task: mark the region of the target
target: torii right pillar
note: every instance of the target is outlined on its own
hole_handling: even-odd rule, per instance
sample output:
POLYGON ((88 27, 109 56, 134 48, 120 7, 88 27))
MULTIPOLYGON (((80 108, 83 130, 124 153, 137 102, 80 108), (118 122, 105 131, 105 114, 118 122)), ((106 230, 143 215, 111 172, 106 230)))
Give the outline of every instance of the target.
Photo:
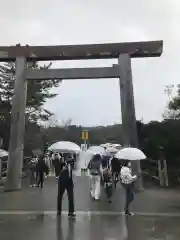
MULTIPOLYGON (((131 58, 129 54, 120 54, 118 60, 119 73, 120 79, 119 78, 120 90, 121 109, 122 121, 122 127, 123 145, 125 146, 129 146, 138 148, 138 140, 136 122, 135 108, 134 99, 133 84, 132 79, 131 58)), ((139 192, 143 189, 142 182, 141 170, 140 161, 133 161, 132 164, 132 168, 133 172, 139 176, 136 183, 136 188, 139 192)))

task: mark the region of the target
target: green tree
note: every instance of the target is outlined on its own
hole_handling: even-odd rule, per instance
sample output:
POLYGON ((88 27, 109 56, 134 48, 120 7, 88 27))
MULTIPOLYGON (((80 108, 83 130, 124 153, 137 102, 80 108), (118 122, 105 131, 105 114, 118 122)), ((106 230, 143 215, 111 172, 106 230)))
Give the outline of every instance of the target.
MULTIPOLYGON (((57 87, 60 85, 61 81, 60 79, 54 79, 52 80, 36 80, 28 81, 27 101, 26 106, 26 110, 27 118, 32 121, 36 121, 40 120, 45 121, 49 119, 49 117, 53 115, 54 114, 44 108, 44 105, 47 100, 50 99, 54 98, 57 94, 51 92, 52 87, 57 87)), ((15 63, 6 63, 0 66, 0 100, 5 102, 7 103, 11 103, 11 101, 14 91, 15 69, 15 63)), ((36 62, 33 63, 29 63, 27 67, 34 69, 39 69, 43 68, 47 69, 51 67, 51 63, 47 65, 41 66, 36 62)))
POLYGON ((165 114, 164 115, 164 119, 170 119, 179 120, 180 118, 180 84, 176 87, 178 87, 177 89, 177 93, 175 97, 171 98, 173 99, 169 101, 168 104, 168 108, 165 114))
MULTIPOLYGON (((26 130, 30 122, 38 123, 38 121, 46 121, 54 114, 44 108, 44 103, 49 99, 54 98, 57 94, 52 93, 51 90, 54 87, 58 87, 62 81, 58 79, 54 79, 52 80, 41 81, 37 80, 29 81, 27 82, 28 86, 27 94, 26 111, 26 130)), ((8 150, 9 136, 10 132, 11 114, 11 102, 14 92, 15 68, 15 63, 5 63, 0 66, 0 135, 4 141, 4 148, 8 150)), ((28 67, 34 69, 46 68, 47 70, 52 64, 41 66, 36 62, 32 63, 28 63, 28 67)), ((25 135, 25 140, 29 138, 25 135)), ((28 132, 26 131, 26 135, 30 133, 28 132)))

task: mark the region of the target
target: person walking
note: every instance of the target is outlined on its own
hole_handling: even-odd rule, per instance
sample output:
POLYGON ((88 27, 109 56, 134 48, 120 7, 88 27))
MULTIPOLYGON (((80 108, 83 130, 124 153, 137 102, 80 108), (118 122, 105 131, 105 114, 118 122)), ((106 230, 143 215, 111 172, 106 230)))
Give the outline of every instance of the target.
POLYGON ((52 164, 54 168, 55 172, 56 179, 58 179, 60 172, 60 161, 61 157, 59 153, 56 153, 52 155, 52 164))
POLYGON ((91 195, 94 200, 99 200, 100 196, 101 181, 102 171, 102 159, 100 154, 97 154, 93 156, 93 157, 90 161, 87 167, 88 168, 90 172, 91 184, 91 195))
POLYGON ((137 177, 135 174, 133 177, 131 167, 131 162, 126 160, 122 168, 121 169, 120 175, 121 179, 122 186, 124 187, 125 191, 125 209, 124 207, 125 214, 130 216, 133 215, 129 210, 129 206, 130 204, 134 199, 134 185, 133 187, 135 180, 136 182, 137 177))
POLYGON ((111 165, 110 163, 111 167, 112 175, 115 188, 116 188, 117 182, 119 181, 119 177, 121 168, 120 160, 118 158, 114 157, 112 157, 111 161, 111 165))
POLYGON ((39 187, 43 188, 44 178, 44 174, 46 171, 47 167, 44 160, 44 156, 40 156, 38 161, 37 166, 38 178, 37 187, 39 187))
POLYGON ((105 192, 109 203, 111 203, 112 202, 111 197, 112 199, 113 190, 113 186, 112 171, 111 173, 110 169, 106 168, 107 169, 104 169, 103 173, 103 177, 105 192))
POLYGON ((50 159, 48 153, 45 153, 44 159, 46 166, 46 172, 45 170, 46 175, 45 178, 48 178, 49 174, 50 166, 51 168, 50 159))
POLYGON ((28 164, 29 166, 29 173, 30 187, 35 187, 36 185, 36 174, 37 168, 36 170, 37 164, 37 158, 33 157, 32 158, 28 164))
POLYGON ((63 196, 65 191, 67 191, 69 206, 69 212, 68 216, 71 218, 76 216, 74 212, 74 188, 73 175, 72 166, 72 162, 68 161, 64 161, 64 163, 61 159, 61 171, 59 175, 58 182, 58 187, 57 206, 57 215, 61 215, 62 207, 62 202, 63 196))

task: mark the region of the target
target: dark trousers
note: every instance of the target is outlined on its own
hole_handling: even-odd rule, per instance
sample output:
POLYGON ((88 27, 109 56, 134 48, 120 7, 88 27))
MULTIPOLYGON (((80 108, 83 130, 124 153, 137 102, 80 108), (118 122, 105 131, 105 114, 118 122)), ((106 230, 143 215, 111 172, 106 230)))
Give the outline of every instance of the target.
POLYGON ((30 169, 29 175, 30 185, 34 185, 36 182, 36 172, 32 169, 30 169))
POLYGON ((134 195, 133 186, 131 185, 127 185, 129 186, 125 186, 125 200, 126 198, 125 203, 125 212, 129 212, 129 207, 130 203, 134 200, 134 195))
POLYGON ((45 172, 48 177, 49 174, 49 168, 46 164, 45 172))
POLYGON ((109 200, 111 199, 113 192, 113 188, 112 183, 107 183, 109 182, 105 183, 105 190, 108 201, 109 200))
POLYGON ((118 181, 119 181, 119 177, 120 173, 119 171, 112 171, 112 173, 115 189, 118 181))
POLYGON ((55 159, 52 163, 55 170, 55 176, 58 177, 60 173, 60 168, 59 164, 55 159))
POLYGON ((58 212, 61 212, 62 208, 62 201, 65 190, 67 190, 68 197, 69 207, 69 213, 74 213, 74 191, 73 184, 67 184, 61 183, 59 180, 58 185, 58 191, 57 204, 57 208, 58 212))
POLYGON ((43 188, 44 178, 44 173, 45 172, 42 171, 38 172, 38 184, 37 185, 41 187, 42 188, 43 188))

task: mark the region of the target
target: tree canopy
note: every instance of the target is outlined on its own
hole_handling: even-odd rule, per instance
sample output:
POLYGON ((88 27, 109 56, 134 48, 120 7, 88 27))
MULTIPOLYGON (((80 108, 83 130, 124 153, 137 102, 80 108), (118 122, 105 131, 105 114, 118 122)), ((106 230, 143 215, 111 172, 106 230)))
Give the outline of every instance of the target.
POLYGON ((172 100, 171 99, 168 103, 168 108, 164 117, 166 119, 174 119, 179 120, 180 118, 180 83, 177 87, 177 92, 176 96, 173 97, 172 100))
MULTIPOLYGON (((53 113, 44 108, 44 103, 49 99, 54 98, 57 94, 51 92, 52 87, 57 87, 60 85, 61 81, 60 79, 54 79, 52 80, 36 80, 28 81, 27 99, 26 106, 26 112, 28 119, 35 122, 39 120, 45 121, 49 119, 49 118, 53 113)), ((15 63, 6 63, 0 66, 0 99, 1 103, 6 104, 11 104, 11 100, 14 92, 15 68, 15 63)), ((40 66, 36 61, 35 63, 31 64, 33 63, 28 64, 28 67, 35 69, 46 68, 50 68, 51 64, 40 66)))
MULTIPOLYGON (((44 107, 45 102, 49 99, 55 98, 57 94, 51 92, 52 88, 60 86, 61 80, 57 79, 52 80, 45 80, 47 81, 39 80, 32 80, 31 82, 29 79, 27 83, 28 87, 27 93, 26 112, 26 126, 30 122, 36 123, 39 121, 47 121, 54 114, 46 109, 44 107)), ((14 92, 15 70, 15 63, 5 63, 0 65, 0 135, 3 139, 4 143, 6 149, 8 149, 9 135, 10 131, 11 115, 11 102, 14 92)), ((50 64, 41 66, 36 62, 32 63, 28 63, 28 67, 33 69, 48 68, 52 65, 50 64)))

